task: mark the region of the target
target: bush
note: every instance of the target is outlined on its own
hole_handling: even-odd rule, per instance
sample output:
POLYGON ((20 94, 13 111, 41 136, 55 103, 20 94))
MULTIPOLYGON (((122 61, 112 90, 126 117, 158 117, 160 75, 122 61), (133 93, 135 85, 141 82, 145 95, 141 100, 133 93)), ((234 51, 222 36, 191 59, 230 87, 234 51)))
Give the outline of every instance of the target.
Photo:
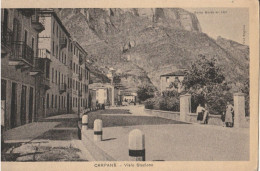
POLYGON ((179 107, 180 103, 179 104, 179 99, 174 97, 168 97, 156 96, 158 97, 151 98, 146 100, 145 103, 145 108, 150 109, 160 110, 173 111, 179 111, 179 107))
POLYGON ((146 109, 154 109, 154 98, 149 98, 151 99, 147 99, 144 103, 146 109))

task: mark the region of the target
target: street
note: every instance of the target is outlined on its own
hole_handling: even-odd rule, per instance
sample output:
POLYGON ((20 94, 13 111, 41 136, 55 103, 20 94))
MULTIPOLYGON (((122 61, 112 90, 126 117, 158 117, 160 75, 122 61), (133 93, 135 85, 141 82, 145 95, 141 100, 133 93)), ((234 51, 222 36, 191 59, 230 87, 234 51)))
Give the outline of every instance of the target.
MULTIPOLYGON (((210 161, 249 160, 249 129, 240 129, 226 128, 219 126, 215 126, 194 124, 160 118, 147 115, 143 111, 143 106, 126 106, 122 107, 113 107, 103 110, 93 111, 88 114, 89 128, 86 133, 89 139, 93 141, 93 124, 95 119, 101 119, 103 122, 103 140, 95 145, 116 160, 123 161, 128 161, 128 135, 130 131, 137 128, 144 132, 145 136, 146 156, 147 161, 198 161, 203 160, 210 161)), ((65 115, 60 115, 44 119, 39 122, 21 127, 35 127, 26 133, 26 128, 17 128, 10 130, 5 133, 6 147, 2 154, 2 160, 9 161, 92 161, 94 160, 88 148, 83 146, 77 135, 77 114, 69 114, 65 115)))

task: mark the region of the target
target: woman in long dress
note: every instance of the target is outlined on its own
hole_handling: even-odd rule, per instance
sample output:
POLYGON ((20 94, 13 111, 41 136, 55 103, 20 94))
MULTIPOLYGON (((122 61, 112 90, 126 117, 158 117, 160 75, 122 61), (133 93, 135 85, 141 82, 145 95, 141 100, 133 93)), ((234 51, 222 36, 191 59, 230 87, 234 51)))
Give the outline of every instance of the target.
POLYGON ((197 115, 197 119, 198 123, 202 123, 203 119, 203 114, 205 110, 201 105, 200 103, 199 106, 198 106, 196 111, 197 115))
POLYGON ((234 109, 232 105, 228 102, 227 103, 226 109, 225 122, 227 127, 232 127, 233 123, 233 113, 234 109))

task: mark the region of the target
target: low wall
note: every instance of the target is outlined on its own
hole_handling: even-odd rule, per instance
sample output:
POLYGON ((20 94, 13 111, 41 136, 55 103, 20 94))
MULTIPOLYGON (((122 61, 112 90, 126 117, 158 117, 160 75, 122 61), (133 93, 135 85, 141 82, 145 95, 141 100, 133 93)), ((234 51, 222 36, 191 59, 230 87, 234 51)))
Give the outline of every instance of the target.
MULTIPOLYGON (((166 111, 160 110, 144 109, 144 111, 145 113, 150 115, 167 119, 176 120, 180 121, 180 112, 166 111)), ((223 121, 222 123, 221 116, 219 115, 209 115, 208 122, 209 125, 214 125, 223 126, 223 121)), ((189 122, 193 123, 197 123, 197 114, 195 113, 188 113, 186 117, 186 121, 189 122)), ((245 120, 241 126, 241 127, 248 128, 249 128, 250 119, 249 117, 245 117, 245 120)))
POLYGON ((165 111, 159 110, 144 109, 145 113, 146 113, 150 115, 163 118, 167 119, 176 120, 180 120, 180 112, 165 111))

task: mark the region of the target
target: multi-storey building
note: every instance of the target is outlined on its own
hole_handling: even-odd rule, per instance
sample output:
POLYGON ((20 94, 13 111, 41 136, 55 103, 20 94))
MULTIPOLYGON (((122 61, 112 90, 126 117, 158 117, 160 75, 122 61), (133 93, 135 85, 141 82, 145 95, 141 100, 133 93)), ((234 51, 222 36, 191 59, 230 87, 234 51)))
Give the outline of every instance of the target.
MULTIPOLYGON (((63 113, 67 113, 70 112, 70 93, 67 87, 67 83, 69 82, 70 71, 69 64, 70 58, 69 53, 71 49, 69 45, 70 39, 70 35, 53 9, 42 9, 39 17, 43 24, 46 29, 39 34, 39 42, 38 47, 41 54, 48 54, 49 58, 50 58, 51 62, 49 69, 50 76, 49 79, 50 89, 46 93, 45 102, 46 100, 45 111, 47 116, 52 115, 63 113)), ((44 58, 46 56, 42 55, 44 56, 39 56, 44 58)))
POLYGON ((37 48, 38 42, 38 34, 45 29, 43 25, 40 21, 38 15, 40 11, 35 9, 1 9, 1 68, 2 72, 1 77, 1 93, 2 115, 2 125, 7 129, 13 128, 17 126, 32 122, 44 117, 44 96, 45 92, 49 87, 48 83, 45 82, 48 77, 48 67, 51 61, 44 59, 39 59, 37 48))
POLYGON ((72 108, 73 112, 78 112, 88 107, 88 103, 89 93, 88 88, 89 80, 90 76, 89 69, 86 63, 87 52, 75 41, 72 44, 73 54, 72 61, 71 59, 72 77, 72 108))

